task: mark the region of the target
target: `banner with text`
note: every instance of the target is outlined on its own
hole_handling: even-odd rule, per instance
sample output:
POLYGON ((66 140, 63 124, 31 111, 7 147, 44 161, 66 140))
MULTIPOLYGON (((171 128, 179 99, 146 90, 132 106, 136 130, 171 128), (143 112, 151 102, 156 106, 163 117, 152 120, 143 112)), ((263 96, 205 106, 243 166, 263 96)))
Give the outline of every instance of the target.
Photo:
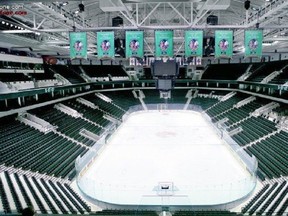
POLYGON ((245 33, 245 47, 245 57, 257 57, 261 58, 262 54, 262 49, 263 35, 263 31, 261 30, 246 30, 245 33))
POLYGON ((173 51, 173 31, 155 31, 155 56, 158 57, 173 57, 174 52, 173 51))
POLYGON ((97 32, 97 49, 98 57, 99 59, 104 58, 114 58, 115 53, 114 44, 114 32, 97 32))
POLYGON ((86 32, 70 32, 69 39, 70 37, 70 58, 73 59, 79 58, 80 59, 87 59, 87 37, 86 32))
POLYGON ((202 57, 203 53, 203 31, 185 31, 185 57, 195 56, 202 57))
POLYGON ((233 31, 231 30, 219 30, 215 31, 215 57, 218 58, 232 58, 233 52, 233 31))
POLYGON ((143 43, 144 37, 143 39, 144 33, 143 31, 126 31, 126 46, 125 44, 126 50, 126 58, 134 57, 138 57, 143 58, 144 54, 144 48, 143 43))

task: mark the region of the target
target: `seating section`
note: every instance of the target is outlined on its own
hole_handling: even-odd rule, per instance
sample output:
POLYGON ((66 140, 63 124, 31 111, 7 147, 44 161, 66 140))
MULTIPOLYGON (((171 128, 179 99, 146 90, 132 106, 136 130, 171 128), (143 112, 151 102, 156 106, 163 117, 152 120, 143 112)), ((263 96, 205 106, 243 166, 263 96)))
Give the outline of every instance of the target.
POLYGON ((168 101, 168 103, 177 104, 177 103, 180 104, 185 104, 187 100, 187 98, 185 98, 185 97, 187 93, 187 88, 186 90, 184 89, 174 89, 172 90, 171 91, 171 97, 168 101))
POLYGON ((271 121, 268 120, 263 117, 259 116, 260 117, 253 117, 246 119, 243 121, 229 128, 229 130, 232 130, 239 127, 243 127, 241 128, 244 130, 237 134, 233 135, 233 139, 241 146, 243 146, 247 144, 257 140, 264 136, 277 130, 276 125, 276 124, 271 121))
POLYGON ((237 80, 240 76, 246 72, 246 70, 249 66, 249 64, 212 64, 208 66, 208 67, 204 72, 202 76, 202 79, 208 79, 227 80, 237 80))
MULTIPOLYGON (((7 214, 8 213, 12 213, 9 203, 6 192, 5 193, 5 189, 1 178, 0 181, 0 192, 3 209, 3 213, 7 214)), ((0 211, 2 210, 1 208, 0 211)))
POLYGON ((66 183, 62 183, 56 180, 48 180, 40 177, 40 178, 34 176, 28 173, 23 174, 13 173, 9 173, 6 171, 0 173, 0 186, 1 200, 3 209, 0 208, 0 213, 20 213, 22 209, 29 206, 33 208, 38 214, 72 214, 82 214, 90 212, 92 210, 90 208, 70 186, 66 183), (10 206, 15 206, 16 208, 11 210, 10 206), (4 187, 4 185, 8 185, 8 187, 4 187))
POLYGON ((77 74, 81 75, 83 73, 79 65, 68 65, 69 69, 71 70, 77 74))
POLYGON ((43 73, 29 73, 29 76, 33 78, 31 79, 35 79, 36 81, 43 80, 48 80, 55 79, 54 74, 48 70, 43 73))
POLYGON ((216 210, 204 211, 197 211, 183 210, 179 210, 181 211, 177 211, 172 215, 175 216, 229 216, 240 215, 238 214, 233 212, 227 211, 216 210))
POLYGON ((224 101, 217 104, 210 109, 209 108, 206 112, 209 116, 213 118, 218 115, 230 109, 238 102, 244 99, 248 96, 246 96, 239 94, 237 94, 232 97, 224 101))
MULTIPOLYGON (((256 82, 260 82, 271 73, 275 71, 279 71, 280 70, 288 64, 288 62, 286 61, 277 61, 273 62, 269 62, 261 64, 258 68, 256 68, 252 74, 246 81, 256 82)), ((251 69, 250 71, 252 72, 251 69)))
POLYGON ((118 210, 107 209, 93 213, 90 213, 90 214, 102 216, 111 215, 128 216, 132 216, 136 215, 141 216, 158 216, 158 215, 155 211, 147 210, 118 210))
POLYGON ((142 77, 139 78, 144 80, 147 79, 153 79, 153 77, 152 72, 150 67, 143 67, 144 76, 142 77))
POLYGON ((127 90, 123 91, 119 91, 103 92, 103 94, 113 100, 112 101, 112 102, 118 105, 124 109, 126 110, 130 109, 128 108, 135 105, 140 105, 140 103, 139 99, 135 98, 131 90, 127 90))
MULTIPOLYGON (((82 128, 98 135, 102 134, 109 122, 103 115, 110 115, 119 121, 131 105, 141 105, 130 90, 118 92, 106 92, 100 93, 113 100, 109 102, 93 93, 82 97, 99 107, 94 109, 72 98, 61 103, 79 112, 83 116, 76 118, 58 110, 51 105, 27 111, 56 126, 55 130, 45 134, 16 120, 16 115, 0 118, 0 165, 7 167, 14 167, 13 172, 18 169, 18 173, 9 172, 0 170, 0 213, 18 213, 27 206, 33 206, 38 213, 45 214, 80 214, 113 215, 158 215, 153 211, 107 210, 91 213, 91 209, 73 189, 64 178, 72 179, 76 176, 75 161, 78 156, 84 154, 96 142, 79 134, 82 128), (61 182, 56 177, 62 178, 61 182)), ((269 183, 265 182, 263 187, 248 203, 242 210, 242 214, 248 215, 283 215, 287 209, 288 203, 287 199, 288 187, 286 177, 288 173, 288 148, 287 144, 288 132, 280 131, 276 124, 262 116, 255 117, 249 115, 255 110, 269 102, 259 98, 239 108, 232 107, 249 95, 239 93, 224 101, 220 102, 217 92, 198 91, 197 97, 191 99, 191 104, 200 106, 211 118, 214 123, 226 117, 230 120, 225 123, 228 131, 241 127, 244 130, 231 137, 250 155, 254 155, 258 161, 258 175, 263 180, 267 178, 269 183)), ((236 213, 227 211, 188 211, 184 210, 173 213, 177 216, 194 215, 204 216, 230 215, 236 215, 236 213)), ((164 99, 160 99, 158 90, 143 90, 145 96, 144 100, 146 104, 164 103, 164 99)), ((187 100, 186 96, 187 90, 183 89, 174 89, 171 93, 172 98, 167 102, 184 104, 187 100)), ((286 106, 282 106, 273 111, 286 115, 286 106)))
POLYGON ((264 172, 266 176, 270 178, 284 176, 288 176, 288 157, 287 159, 288 151, 288 147, 286 143, 288 139, 288 133, 284 131, 275 134, 250 146, 245 149, 249 154, 255 155, 258 160, 258 165, 260 169, 264 172))
MULTIPOLYGON (((288 200, 286 197, 286 200, 283 205, 279 208, 279 210, 276 215, 279 216, 281 216, 285 214, 284 212, 288 213, 287 212, 288 204, 288 200)), ((267 215, 271 215, 269 211, 267 214, 267 215)), ((286 193, 287 195, 287 190, 286 193)))
POLYGON ((116 105, 112 103, 106 101, 100 98, 93 94, 92 94, 82 97, 90 101, 99 107, 99 109, 112 116, 115 118, 120 120, 125 113, 125 110, 122 109, 116 105))
POLYGON ((11 193, 15 204, 16 208, 18 212, 21 212, 23 208, 21 203, 20 202, 18 194, 15 189, 13 185, 12 181, 8 173, 8 172, 5 171, 4 174, 9 187, 11 193))
POLYGON ((239 99, 239 94, 225 101, 220 102, 206 111, 209 116, 212 117, 212 121, 215 122, 227 117, 229 120, 225 123, 229 132, 237 128, 241 127, 242 131, 231 136, 237 144, 244 147, 244 149, 250 156, 254 155, 258 160, 258 169, 257 174, 261 180, 277 178, 288 175, 288 161, 287 159, 288 149, 285 144, 288 139, 288 133, 283 131, 277 133, 276 123, 273 122, 261 116, 256 117, 248 115, 258 108, 268 103, 269 101, 257 99, 239 108, 231 108, 239 99), (264 137, 266 139, 260 139, 264 137))
POLYGON ((242 210, 241 212, 246 215, 247 214, 252 215, 256 214, 257 215, 270 215, 268 216, 275 215, 284 215, 285 210, 287 207, 287 200, 288 188, 287 181, 278 181, 280 182, 276 182, 271 185, 270 184, 266 184, 246 205, 242 210), (286 201, 285 199, 286 196, 286 201))
POLYGON ((258 190, 258 192, 249 202, 242 210, 241 212, 244 213, 246 213, 259 199, 268 189, 270 186, 271 185, 267 184, 263 187, 262 188, 259 192, 258 190))
POLYGON ((93 77, 111 77, 109 78, 116 77, 128 77, 128 76, 121 65, 83 65, 81 66, 88 76, 93 77))
POLYGON ((199 106, 203 109, 201 110, 205 110, 217 103, 219 100, 215 98, 212 98, 208 96, 207 97, 197 96, 196 98, 192 98, 191 102, 190 103, 190 104, 199 106))
POLYGON ((227 117, 228 119, 228 121, 224 123, 228 126, 228 127, 235 123, 240 121, 245 118, 249 116, 249 114, 264 105, 261 101, 257 100, 259 101, 253 101, 245 105, 238 108, 234 108, 228 111, 216 116, 213 118, 212 119, 213 122, 216 122, 222 119, 227 117))
POLYGON ((274 109, 274 113, 275 112, 280 116, 288 116, 288 104, 280 104, 282 105, 274 109))
MULTIPOLYGON (((79 204, 81 204, 86 211, 89 212, 91 211, 91 207, 87 205, 77 193, 66 183, 64 185, 66 189, 67 190, 68 190, 71 195, 74 196, 74 197, 79 204)), ((56 184, 60 184, 59 182, 56 184)))
POLYGON ((153 89, 147 90, 149 89, 145 89, 144 91, 143 89, 143 92, 145 96, 145 98, 143 99, 146 104, 158 104, 165 103, 165 101, 162 97, 161 99, 160 96, 159 90, 153 89))
POLYGON ((107 126, 109 123, 109 121, 107 119, 103 118, 104 114, 101 110, 92 108, 84 105, 78 102, 74 99, 62 103, 64 104, 71 108, 76 110, 80 113, 84 115, 82 116, 90 120, 103 127, 107 126))
POLYGON ((77 73, 70 69, 69 68, 68 66, 64 65, 50 65, 49 67, 55 72, 59 74, 65 78, 71 83, 74 84, 85 83, 85 80, 77 73))
POLYGON ((7 166, 12 166, 26 170, 37 171, 41 173, 47 173, 48 175, 52 175, 64 177, 68 175, 74 168, 74 162, 78 155, 83 154, 86 150, 86 149, 52 132, 45 134, 10 118, 10 123, 5 122, 2 118, 0 130, 0 149, 1 151, 0 164, 4 164, 7 166))
POLYGON ((1 73, 0 76, 0 81, 3 82, 10 82, 25 81, 31 81, 31 79, 29 77, 22 73, 1 73))
POLYGON ((91 140, 79 134, 81 130, 81 129, 85 129, 97 135, 100 135, 102 130, 103 129, 98 126, 93 124, 79 117, 80 118, 75 118, 60 111, 54 108, 44 107, 42 107, 40 112, 36 111, 36 115, 41 118, 53 125, 58 126, 57 130, 66 135, 88 146, 90 146, 94 144, 93 140, 91 140))
POLYGON ((274 84, 286 84, 284 83, 288 82, 288 68, 285 68, 282 73, 281 73, 269 82, 269 83, 274 84))

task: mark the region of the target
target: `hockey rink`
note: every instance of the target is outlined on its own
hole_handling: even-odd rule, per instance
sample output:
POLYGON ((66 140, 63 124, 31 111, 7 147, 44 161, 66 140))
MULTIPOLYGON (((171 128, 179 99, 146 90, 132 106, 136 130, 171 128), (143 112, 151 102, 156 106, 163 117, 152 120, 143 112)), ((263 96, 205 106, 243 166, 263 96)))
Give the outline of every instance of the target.
POLYGON ((240 199, 253 190, 255 182, 250 174, 238 160, 209 123, 204 119, 200 113, 192 111, 146 111, 131 114, 110 138, 103 151, 79 180, 78 185, 84 193, 93 199, 112 204, 127 205, 169 205, 174 206, 193 205, 198 206, 205 205, 217 205, 231 202, 240 199))

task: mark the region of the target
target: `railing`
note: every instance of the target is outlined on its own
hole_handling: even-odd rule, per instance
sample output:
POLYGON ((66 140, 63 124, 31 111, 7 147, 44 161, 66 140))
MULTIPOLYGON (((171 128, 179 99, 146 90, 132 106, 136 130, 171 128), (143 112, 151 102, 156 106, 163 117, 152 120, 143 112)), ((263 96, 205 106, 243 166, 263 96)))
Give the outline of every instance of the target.
MULTIPOLYGON (((109 89, 114 90, 113 85, 118 84, 116 88, 124 88, 143 89, 148 87, 155 88, 155 80, 140 80, 136 81, 114 81, 94 82, 90 83, 76 84, 64 86, 54 86, 42 88, 24 90, 16 92, 0 93, 0 100, 17 98, 22 97, 38 95, 55 92, 61 92, 66 91, 68 92, 72 90, 81 91, 85 91, 85 89, 96 89, 100 90, 105 89, 109 89)), ((196 80, 198 81, 187 79, 178 79, 175 83, 175 87, 200 87, 217 87, 217 85, 227 85, 226 88, 230 88, 233 83, 233 88, 240 89, 240 85, 244 85, 254 87, 252 88, 259 87, 266 88, 275 90, 288 91, 288 86, 283 85, 271 84, 263 84, 255 82, 251 82, 231 80, 196 80)))
POLYGON ((236 201, 246 196, 252 191, 255 186, 255 179, 252 177, 238 180, 231 182, 224 182, 220 184, 208 185, 202 184, 178 185, 173 188, 173 195, 165 196, 158 195, 160 194, 156 184, 154 188, 149 185, 137 184, 120 184, 112 185, 105 182, 97 182, 97 180, 85 177, 78 178, 77 183, 82 192, 87 196, 95 200, 100 200, 103 202, 120 205, 152 206, 150 205, 159 206, 163 206, 167 205, 172 206, 203 206, 208 205, 208 206, 218 205, 236 201), (163 200, 170 200, 166 203, 163 203, 163 200))

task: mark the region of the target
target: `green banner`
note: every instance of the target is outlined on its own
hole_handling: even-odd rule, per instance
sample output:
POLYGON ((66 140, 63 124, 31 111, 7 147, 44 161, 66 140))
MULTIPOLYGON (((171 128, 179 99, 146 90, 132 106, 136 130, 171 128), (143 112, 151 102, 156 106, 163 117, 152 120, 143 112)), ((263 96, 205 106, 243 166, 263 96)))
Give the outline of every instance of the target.
POLYGON ((126 40, 125 44, 126 50, 126 58, 134 57, 138 57, 143 58, 144 54, 143 38, 144 34, 143 31, 126 31, 126 40))
POLYGON ((114 44, 114 32, 97 32, 97 48, 98 58, 114 58, 115 53, 114 44))
POLYGON ((259 59, 262 55, 262 49, 263 35, 263 31, 261 30, 246 30, 245 33, 245 46, 244 44, 245 50, 245 57, 259 57, 259 59))
POLYGON ((70 58, 73 59, 79 58, 80 59, 87 59, 87 37, 86 32, 70 32, 70 58))
POLYGON ((232 58, 233 52, 233 31, 231 30, 226 30, 220 31, 222 30, 218 30, 216 31, 215 32, 215 57, 218 58, 232 58))
POLYGON ((155 31, 155 56, 158 57, 164 57, 162 56, 169 57, 173 57, 174 52, 173 51, 173 31, 155 31))
POLYGON ((185 31, 185 57, 196 56, 202 57, 203 53, 203 31, 185 31))

